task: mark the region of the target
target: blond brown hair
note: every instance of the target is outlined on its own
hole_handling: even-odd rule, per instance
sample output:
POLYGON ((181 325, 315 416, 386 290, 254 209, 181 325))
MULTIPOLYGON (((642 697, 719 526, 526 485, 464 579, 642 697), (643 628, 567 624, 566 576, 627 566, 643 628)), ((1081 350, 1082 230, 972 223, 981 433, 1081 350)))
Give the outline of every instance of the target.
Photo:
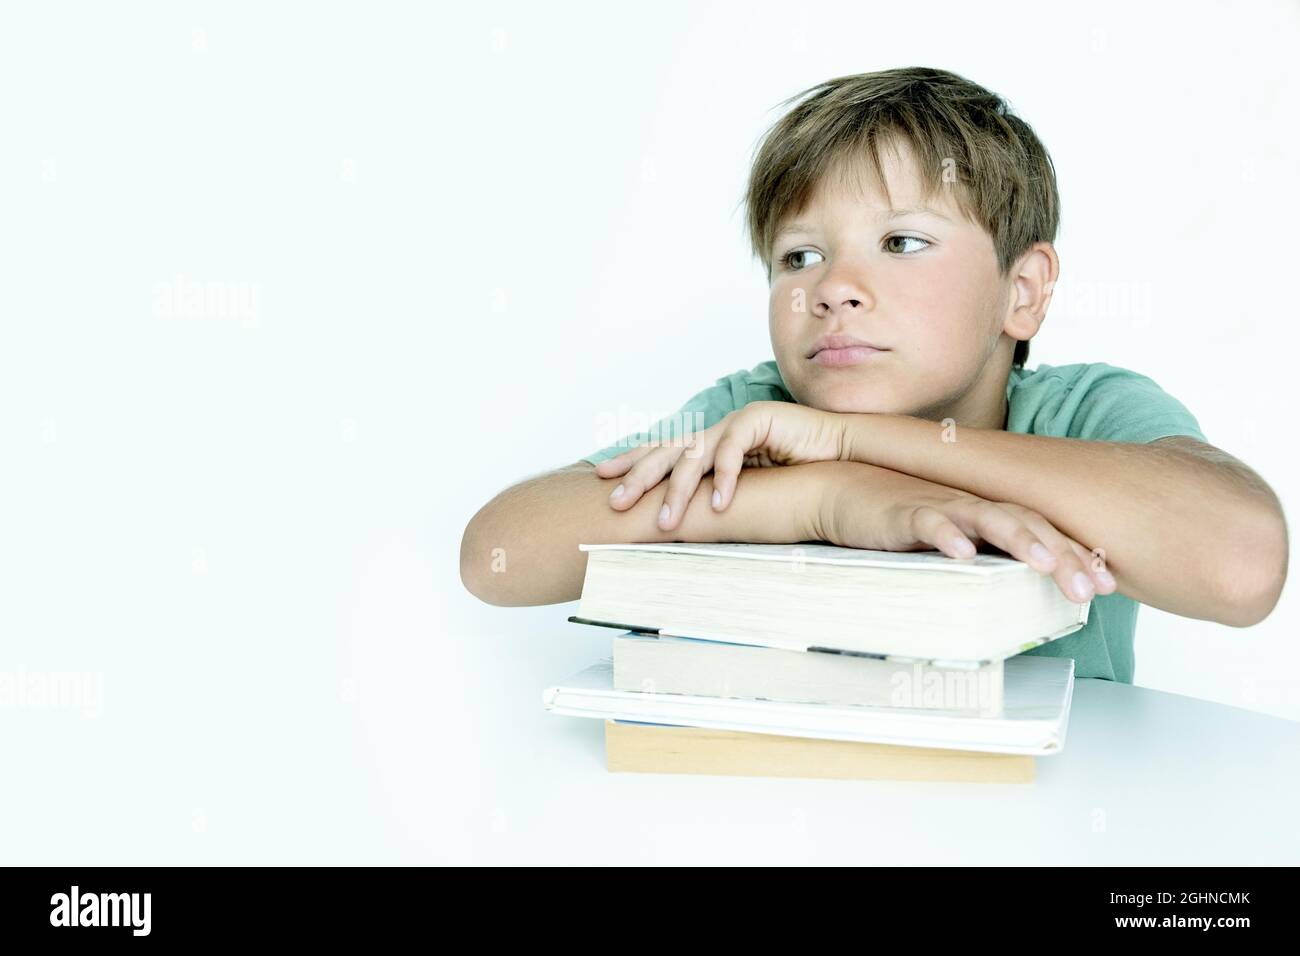
MULTIPOLYGON (((833 169, 846 169, 863 160, 886 197, 889 192, 880 171, 880 146, 896 137, 910 145, 928 197, 946 185, 955 187, 956 204, 969 219, 984 228, 993 240, 1000 273, 1005 279, 1015 261, 1037 241, 1054 241, 1059 223, 1059 199, 1052 160, 1031 128, 1012 113, 1002 98, 951 71, 912 66, 826 80, 782 102, 781 107, 801 99, 768 130, 756 149, 745 198, 747 226, 754 252, 771 274, 774 233, 788 217, 801 214, 823 177, 833 169)), ((1029 341, 1016 344, 1013 365, 1023 365, 1028 356, 1029 341)))

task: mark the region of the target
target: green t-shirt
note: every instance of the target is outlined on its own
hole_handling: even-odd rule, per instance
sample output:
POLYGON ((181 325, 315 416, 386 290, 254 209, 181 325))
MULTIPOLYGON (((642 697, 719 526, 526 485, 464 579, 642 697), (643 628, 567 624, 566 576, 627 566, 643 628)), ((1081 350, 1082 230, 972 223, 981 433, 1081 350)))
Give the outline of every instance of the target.
MULTIPOLYGON (((1013 366, 1007 382, 1008 432, 1103 441, 1145 443, 1166 436, 1183 435, 1206 441, 1191 411, 1146 376, 1101 362, 1057 366, 1041 365, 1032 370, 1013 366)), ((688 427, 696 431, 712 426, 732 412, 753 401, 793 401, 773 360, 723 377, 688 400, 677 413, 582 459, 594 464, 652 440, 668 440, 688 427)), ((1086 626, 1074 633, 1024 653, 1035 655, 1075 658, 1077 678, 1093 677, 1132 684, 1134 672, 1134 639, 1138 602, 1116 593, 1094 597, 1086 626)))

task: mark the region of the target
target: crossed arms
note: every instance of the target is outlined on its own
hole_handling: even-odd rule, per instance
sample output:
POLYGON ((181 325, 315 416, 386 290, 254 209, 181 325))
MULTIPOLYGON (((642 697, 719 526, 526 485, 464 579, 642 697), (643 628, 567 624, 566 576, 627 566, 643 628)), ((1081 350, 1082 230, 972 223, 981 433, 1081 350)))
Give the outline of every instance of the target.
POLYGON ((470 592, 495 605, 545 604, 577 599, 586 563, 578 542, 655 541, 747 541, 781 543, 821 539, 848 546, 908 550, 933 547, 963 557, 959 539, 992 545, 1054 576, 1069 595, 1081 571, 1094 594, 1118 592, 1172 613, 1244 628, 1267 618, 1279 597, 1287 574, 1288 536, 1283 514, 1274 492, 1251 469, 1225 452, 1190 438, 1172 436, 1145 444, 1087 441, 964 427, 952 442, 941 440, 939 424, 905 415, 841 415, 784 403, 753 402, 697 436, 690 448, 644 446, 594 468, 582 462, 509 488, 480 509, 466 529, 461 548, 461 576, 470 592), (1045 544, 1052 555, 1046 564, 1030 556, 1032 544, 1045 544), (670 499, 672 516, 665 524, 660 513, 670 499), (621 484, 624 494, 612 500, 609 492, 621 484))

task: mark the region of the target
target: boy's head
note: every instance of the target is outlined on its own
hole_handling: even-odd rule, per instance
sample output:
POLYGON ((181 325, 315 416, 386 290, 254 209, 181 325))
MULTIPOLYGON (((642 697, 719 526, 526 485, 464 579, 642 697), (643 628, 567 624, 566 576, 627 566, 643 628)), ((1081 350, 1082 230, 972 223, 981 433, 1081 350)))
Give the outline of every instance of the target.
POLYGON ((1002 428, 1007 373, 1027 359, 1029 342, 1044 317, 1059 268, 1054 248, 1059 202, 1052 162, 1033 131, 988 90, 946 71, 908 67, 829 80, 786 101, 799 100, 766 134, 757 150, 746 196, 747 219, 754 250, 769 271, 771 337, 781 375, 797 402, 834 411, 889 412, 1002 428), (882 347, 880 352, 835 348, 834 335, 882 347))

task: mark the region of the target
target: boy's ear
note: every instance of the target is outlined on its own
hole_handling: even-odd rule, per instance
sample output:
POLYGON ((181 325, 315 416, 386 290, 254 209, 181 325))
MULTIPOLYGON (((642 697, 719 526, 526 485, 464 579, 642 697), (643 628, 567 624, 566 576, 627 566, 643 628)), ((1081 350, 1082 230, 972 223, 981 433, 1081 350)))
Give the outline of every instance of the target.
POLYGON ((1018 340, 1029 340, 1037 333, 1045 317, 1059 274, 1059 260, 1053 245, 1048 242, 1038 242, 1023 254, 1012 269, 1013 286, 1003 330, 1009 337, 1018 340))

